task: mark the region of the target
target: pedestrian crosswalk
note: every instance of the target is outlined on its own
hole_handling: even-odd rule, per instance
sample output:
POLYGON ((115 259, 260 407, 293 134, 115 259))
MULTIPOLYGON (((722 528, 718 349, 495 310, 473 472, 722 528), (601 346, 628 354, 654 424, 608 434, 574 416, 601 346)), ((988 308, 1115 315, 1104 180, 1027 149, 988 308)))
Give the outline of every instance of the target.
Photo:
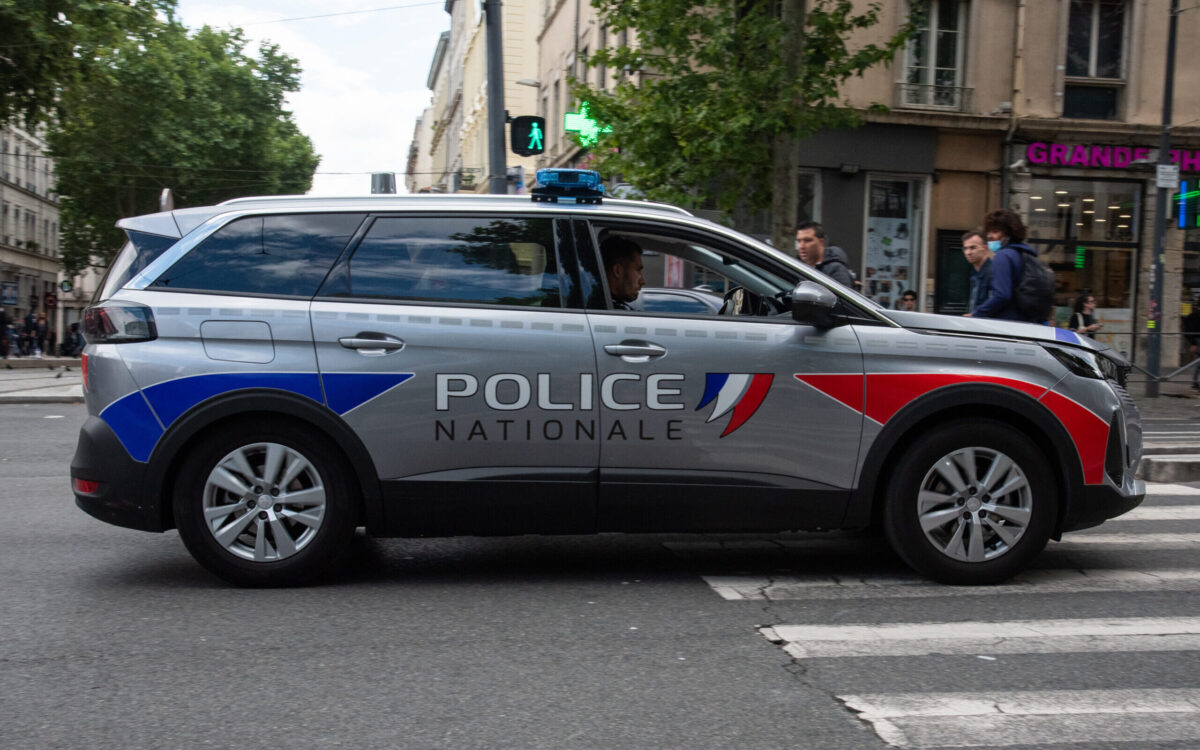
POLYGON ((943 747, 948 737, 956 747, 993 747, 1070 743, 1081 746, 1097 743, 1136 742, 1152 738, 1155 743, 1196 740, 1200 705, 1200 690, 1149 690, 1021 691, 1002 693, 928 693, 914 696, 869 694, 838 696, 844 705, 873 727, 879 737, 893 747, 926 748, 943 747))
MULTIPOLYGON (((836 574, 774 571, 771 575, 704 575, 713 591, 727 601, 757 602, 781 619, 757 631, 806 670, 829 664, 820 673, 833 684, 823 685, 847 711, 870 727, 884 746, 903 748, 1107 746, 1124 742, 1142 746, 1200 747, 1200 606, 1200 524, 1200 488, 1185 485, 1151 484, 1145 505, 1098 528, 1066 535, 1061 542, 1052 542, 1034 568, 1000 586, 950 588, 898 569, 856 575, 840 568, 836 574), (1146 674, 1137 669, 1117 673, 1129 684, 1089 684, 1083 675, 1065 667, 1055 673, 1057 681, 1081 683, 1066 690, 1030 665, 1056 659, 1095 664, 1141 658, 1150 663, 1182 664, 1187 684, 1147 686, 1146 674), (961 671, 964 658, 1021 665, 997 673, 994 691, 920 690, 942 686, 940 670, 961 671), (1101 592, 1128 592, 1130 596, 1173 591, 1162 611, 1129 611, 1126 595, 1097 599, 1101 592), (864 690, 861 681, 839 690, 839 675, 886 663, 864 690), (962 618, 911 617, 911 613, 955 613, 953 601, 968 603, 985 617, 962 618), (860 617, 851 623, 836 616, 837 612, 907 612, 908 620, 860 617), (1087 597, 1086 616, 1027 617, 1037 611, 1075 615, 1072 597, 1087 597), (823 613, 833 622, 804 621, 808 613, 823 613), (988 607, 984 597, 1021 605, 988 607), (1016 596, 1041 594, 1054 596, 1020 601, 1016 596), (905 671, 933 675, 925 683, 905 671), (991 611, 1027 616, 987 616, 991 611), (905 598, 923 602, 918 606, 905 606, 905 598)), ((770 540, 680 543, 676 554, 702 560, 701 544, 723 544, 729 552, 801 543, 770 540)))

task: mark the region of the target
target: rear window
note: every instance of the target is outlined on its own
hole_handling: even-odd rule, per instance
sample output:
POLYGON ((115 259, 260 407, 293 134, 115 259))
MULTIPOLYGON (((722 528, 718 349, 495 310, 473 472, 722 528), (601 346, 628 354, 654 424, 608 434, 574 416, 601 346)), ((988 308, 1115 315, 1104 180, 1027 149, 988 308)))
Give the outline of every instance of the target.
POLYGON ((126 230, 128 241, 109 267, 93 298, 93 303, 107 299, 131 279, 143 270, 166 250, 177 242, 179 238, 169 237, 134 231, 126 230))
POLYGON ((156 280, 150 288, 232 294, 255 294, 312 297, 328 271, 362 222, 365 214, 296 214, 247 217, 230 222, 191 250, 156 280))
POLYGON ((343 268, 331 276, 321 296, 342 296, 366 298, 491 304, 512 306, 561 307, 561 297, 553 220, 546 218, 476 218, 447 216, 434 218, 418 217, 383 217, 376 219, 343 268))

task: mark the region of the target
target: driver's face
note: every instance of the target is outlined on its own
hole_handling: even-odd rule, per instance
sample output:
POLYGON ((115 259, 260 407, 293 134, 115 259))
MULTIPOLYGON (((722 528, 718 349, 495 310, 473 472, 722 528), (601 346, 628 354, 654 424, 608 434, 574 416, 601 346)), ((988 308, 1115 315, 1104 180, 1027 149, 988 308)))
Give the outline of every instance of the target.
POLYGON ((608 279, 611 295, 614 301, 628 303, 633 302, 637 297, 641 289, 645 285, 642 256, 639 252, 634 258, 628 261, 615 263, 609 268, 608 279))

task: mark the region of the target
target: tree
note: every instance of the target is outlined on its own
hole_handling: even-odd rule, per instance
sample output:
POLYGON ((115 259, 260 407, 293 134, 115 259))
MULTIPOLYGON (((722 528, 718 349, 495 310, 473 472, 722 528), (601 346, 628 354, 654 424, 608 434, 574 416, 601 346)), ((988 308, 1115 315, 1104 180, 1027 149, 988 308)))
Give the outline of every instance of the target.
POLYGON ((178 205, 204 205, 247 194, 303 193, 309 189, 319 159, 284 107, 286 94, 299 88, 298 64, 273 45, 260 46, 257 57, 245 54, 245 40, 240 31, 188 30, 173 20, 161 21, 152 32, 127 40, 99 54, 86 86, 66 88, 58 105, 60 115, 46 137, 58 171, 64 268, 70 273, 88 264, 93 257, 106 260, 122 245, 122 235, 113 225, 119 218, 155 211, 162 188, 171 187, 178 205))
POLYGON ((0 124, 15 120, 33 124, 44 121, 52 112, 62 89, 87 78, 96 53, 156 23, 156 11, 169 12, 174 6, 174 0, 0 0, 0 124))
POLYGON ((636 34, 637 44, 597 51, 588 64, 604 65, 626 72, 611 93, 576 84, 573 91, 611 131, 602 134, 593 150, 595 168, 621 175, 649 197, 685 205, 714 204, 728 216, 766 209, 774 204, 772 234, 777 247, 789 247, 796 218, 800 142, 821 130, 851 126, 860 122, 860 114, 839 101, 840 86, 848 79, 892 58, 913 30, 907 23, 883 44, 867 44, 851 49, 848 37, 879 22, 878 2, 856 13, 853 0, 812 0, 808 9, 804 0, 592 0, 612 33, 628 29, 636 34))

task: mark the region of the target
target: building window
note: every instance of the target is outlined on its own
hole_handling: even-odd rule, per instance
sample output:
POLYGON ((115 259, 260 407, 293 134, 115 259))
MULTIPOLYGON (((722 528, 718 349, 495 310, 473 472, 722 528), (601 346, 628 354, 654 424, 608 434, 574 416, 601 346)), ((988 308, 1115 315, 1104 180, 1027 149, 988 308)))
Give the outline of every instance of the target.
MULTIPOLYGON (((599 90, 605 90, 607 85, 606 79, 607 77, 607 72, 605 64, 597 66, 596 81, 596 88, 599 90)), ((597 50, 603 50, 607 49, 608 41, 608 34, 606 26, 600 26, 598 32, 598 37, 597 50)))
POLYGON ((552 88, 552 105, 553 123, 550 128, 553 134, 553 150, 557 152, 562 144, 563 136, 563 117, 564 111, 561 106, 560 87, 560 81, 555 81, 552 88))
POLYGON ((1127 12, 1124 0, 1071 0, 1067 44, 1063 115, 1069 118, 1114 120, 1120 117, 1121 94, 1124 86, 1123 54, 1127 12))
POLYGON ((913 9, 919 27, 907 46, 904 82, 900 84, 900 100, 901 106, 923 106, 952 108, 960 111, 969 107, 965 90, 962 86, 966 23, 968 2, 964 0, 914 0, 913 9))

